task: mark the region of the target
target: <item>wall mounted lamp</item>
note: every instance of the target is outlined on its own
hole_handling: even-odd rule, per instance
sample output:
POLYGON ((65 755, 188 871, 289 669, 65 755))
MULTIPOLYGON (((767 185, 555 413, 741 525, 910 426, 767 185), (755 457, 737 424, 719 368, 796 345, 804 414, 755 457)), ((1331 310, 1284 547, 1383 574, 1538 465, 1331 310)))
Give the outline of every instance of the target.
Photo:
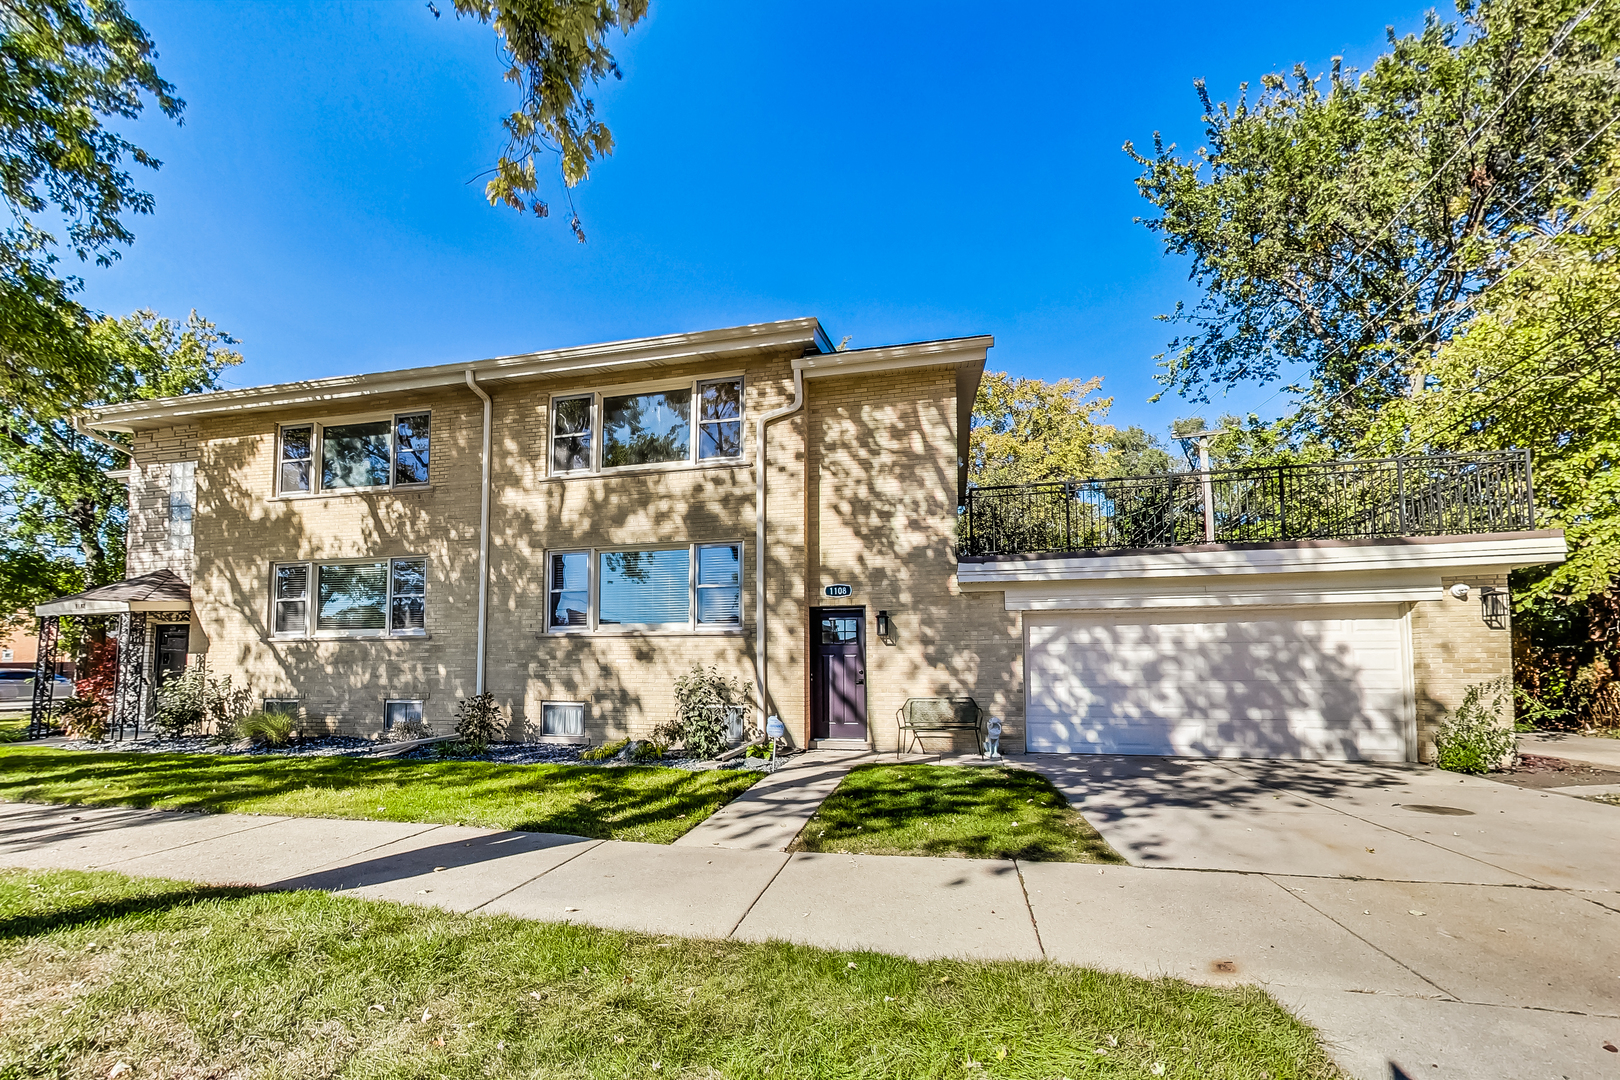
POLYGON ((877 614, 876 621, 877 635, 881 638, 885 639, 892 636, 892 622, 888 610, 880 610, 877 614))
POLYGON ((1483 587, 1479 590, 1480 594, 1482 619, 1491 629, 1508 629, 1509 615, 1508 590, 1495 587, 1483 587))

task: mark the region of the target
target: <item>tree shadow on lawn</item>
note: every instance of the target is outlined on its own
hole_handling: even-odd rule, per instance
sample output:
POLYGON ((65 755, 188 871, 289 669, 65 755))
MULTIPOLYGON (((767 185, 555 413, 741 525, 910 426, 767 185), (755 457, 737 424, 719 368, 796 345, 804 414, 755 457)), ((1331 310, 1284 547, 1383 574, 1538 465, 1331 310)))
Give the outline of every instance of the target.
POLYGON ((1044 776, 1027 770, 998 767, 877 764, 856 767, 817 812, 793 847, 801 851, 920 855, 1038 861, 1124 862, 1044 776))
MULTIPOLYGON (((0 916, 0 940, 34 937, 57 931, 104 924, 131 916, 164 913, 217 899, 236 900, 255 895, 262 890, 238 886, 203 886, 157 879, 148 882, 134 881, 133 886, 145 890, 130 896, 131 879, 117 876, 118 888, 112 895, 97 895, 93 888, 94 875, 79 872, 74 880, 91 879, 90 897, 75 903, 54 902, 0 916)), ((0 871, 0 891, 8 884, 7 877, 30 873, 26 871, 0 871)), ((40 899, 54 899, 48 893, 39 893, 40 899)), ((22 907, 30 902, 24 898, 18 905, 22 907)))
POLYGON ((759 774, 745 771, 688 772, 658 767, 599 768, 557 765, 506 765, 479 762, 375 761, 346 758, 245 758, 183 754, 128 754, 10 747, 0 753, 0 797, 19 800, 216 812, 257 812, 289 815, 474 825, 610 839, 644 839, 668 843, 755 783, 759 774))

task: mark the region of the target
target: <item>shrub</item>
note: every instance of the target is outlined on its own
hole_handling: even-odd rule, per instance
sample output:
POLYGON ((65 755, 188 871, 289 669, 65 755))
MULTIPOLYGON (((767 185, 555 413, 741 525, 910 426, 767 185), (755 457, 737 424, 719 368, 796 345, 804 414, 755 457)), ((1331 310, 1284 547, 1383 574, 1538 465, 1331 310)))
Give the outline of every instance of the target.
POLYGON ((581 760, 592 761, 609 760, 618 754, 628 745, 630 740, 626 738, 584 751, 580 755, 581 760))
POLYGON ((717 757, 729 744, 729 722, 733 709, 742 708, 747 716, 749 701, 748 686, 742 679, 725 676, 715 667, 705 668, 696 664, 691 671, 675 679, 676 718, 672 723, 659 727, 653 738, 663 741, 682 740, 688 755, 706 759, 717 757))
POLYGON ((54 711, 57 721, 61 724, 66 735, 70 738, 99 742, 107 737, 109 722, 109 710, 107 705, 92 698, 74 696, 56 703, 54 711))
POLYGON ((400 743, 430 738, 434 735, 431 728, 426 722, 419 720, 407 720, 397 724, 383 735, 384 741, 400 743))
POLYGON ((658 742, 647 740, 634 742, 631 748, 631 759, 637 761, 649 761, 662 760, 666 747, 658 742))
POLYGON ((151 723, 162 735, 172 738, 191 732, 201 733, 211 721, 215 738, 229 740, 236 735, 235 721, 250 711, 251 693, 246 687, 233 687, 230 674, 218 679, 209 676, 206 660, 201 659, 170 678, 157 690, 157 705, 151 723))
POLYGON ((297 733, 298 718, 288 713, 259 711, 251 713, 236 720, 234 725, 238 736, 269 747, 282 747, 288 745, 297 733))
POLYGON ((1502 768, 1513 756, 1516 744, 1513 732, 1502 723, 1503 710, 1509 699, 1508 681, 1505 677, 1469 686, 1460 705, 1440 726, 1435 736, 1438 766, 1446 770, 1474 774, 1481 774, 1502 768))
POLYGON ((460 700, 456 712, 456 733, 477 752, 482 752, 496 737, 504 726, 503 717, 492 694, 486 693, 460 700))

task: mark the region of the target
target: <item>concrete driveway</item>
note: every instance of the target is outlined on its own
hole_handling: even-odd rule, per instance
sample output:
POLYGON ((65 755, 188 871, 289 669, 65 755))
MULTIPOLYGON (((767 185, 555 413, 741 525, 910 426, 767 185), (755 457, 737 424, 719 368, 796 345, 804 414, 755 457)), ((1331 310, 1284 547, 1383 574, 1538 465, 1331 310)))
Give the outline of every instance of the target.
POLYGON ((1620 1036, 1620 808, 1443 772, 1424 766, 1031 755, 1016 760, 1047 775, 1132 866, 1155 869, 1136 878, 1116 877, 1120 898, 1134 893, 1134 918, 1089 919, 1086 912, 1120 911, 1080 889, 1078 866, 1022 865, 1049 957, 1096 966, 1215 982, 1252 978, 1326 1033, 1340 1061, 1356 1076, 1620 1077, 1620 1036), (1068 907, 1070 918, 1041 917, 1043 907, 1068 907), (1068 949, 1058 928, 1072 927, 1068 949))

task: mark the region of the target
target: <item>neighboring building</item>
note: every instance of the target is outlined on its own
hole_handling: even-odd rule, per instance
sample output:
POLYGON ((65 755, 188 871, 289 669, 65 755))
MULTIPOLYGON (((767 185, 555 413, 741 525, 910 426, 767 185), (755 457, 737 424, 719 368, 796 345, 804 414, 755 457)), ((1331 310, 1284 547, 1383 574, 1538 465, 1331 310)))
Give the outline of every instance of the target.
MULTIPOLYGON (((1013 496, 967 489, 968 419, 991 339, 987 336, 835 352, 816 320, 804 319, 441 366, 108 406, 84 419, 91 429, 134 432, 127 583, 41 607, 41 615, 123 614, 149 675, 184 649, 318 728, 372 735, 405 718, 449 730, 457 700, 487 688, 510 720, 510 737, 599 740, 647 733, 674 714, 673 679, 697 663, 749 678, 798 744, 896 746, 896 711, 908 696, 969 696, 1008 725, 1005 745, 1033 749, 1391 758, 1418 756, 1439 710, 1456 703, 1464 686, 1510 670, 1505 618, 1482 621, 1481 586, 1504 587, 1508 568, 1562 558, 1562 536, 1528 532, 1528 501, 1501 511, 1519 532, 1379 540, 1187 545, 1098 554, 1072 535, 985 544, 985 529, 1013 496), (1444 591, 1458 580, 1475 588, 1466 602, 1444 591)), ((1077 490, 1063 488, 1061 513, 1070 517, 1077 490)))
MULTIPOLYGON (((36 664, 38 652, 38 640, 36 630, 29 628, 0 632, 0 670, 15 669, 24 669, 32 671, 36 664)), ((56 669, 59 674, 69 678, 74 677, 74 665, 71 658, 58 658, 56 669)))

